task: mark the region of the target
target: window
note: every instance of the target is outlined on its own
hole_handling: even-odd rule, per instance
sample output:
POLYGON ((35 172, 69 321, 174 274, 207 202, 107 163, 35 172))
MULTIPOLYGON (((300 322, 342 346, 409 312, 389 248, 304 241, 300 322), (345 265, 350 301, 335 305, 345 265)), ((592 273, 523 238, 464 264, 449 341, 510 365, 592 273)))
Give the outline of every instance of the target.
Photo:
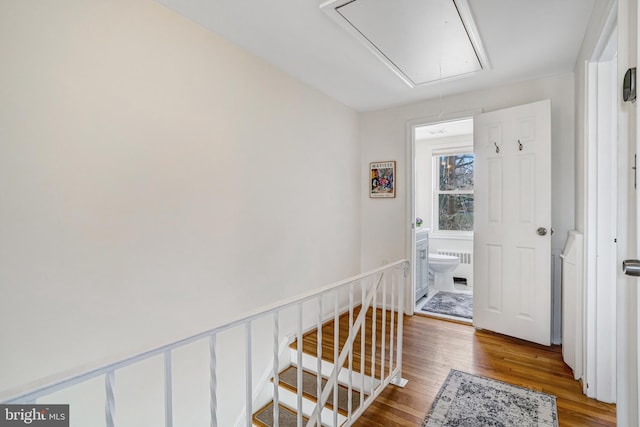
POLYGON ((474 194, 473 189, 474 155, 470 153, 456 154, 438 155, 434 156, 435 169, 434 192, 434 229, 444 231, 473 231, 474 194))

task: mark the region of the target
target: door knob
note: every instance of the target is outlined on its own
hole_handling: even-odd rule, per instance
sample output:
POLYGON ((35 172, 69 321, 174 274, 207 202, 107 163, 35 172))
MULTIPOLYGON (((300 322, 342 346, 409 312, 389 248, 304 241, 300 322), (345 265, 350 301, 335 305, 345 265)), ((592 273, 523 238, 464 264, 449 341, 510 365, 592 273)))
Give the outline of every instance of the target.
POLYGON ((632 259, 628 259, 623 261, 623 271, 626 275, 633 276, 640 276, 640 260, 632 259))
POLYGON ((547 229, 543 227, 539 227, 536 232, 539 236, 545 236, 547 233, 547 229))

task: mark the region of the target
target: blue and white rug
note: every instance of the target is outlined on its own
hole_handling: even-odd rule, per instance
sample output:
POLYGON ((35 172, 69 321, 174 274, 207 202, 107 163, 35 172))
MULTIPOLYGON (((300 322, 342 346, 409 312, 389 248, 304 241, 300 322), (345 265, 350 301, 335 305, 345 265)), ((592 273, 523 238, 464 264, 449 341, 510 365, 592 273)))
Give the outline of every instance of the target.
POLYGON ((489 426, 496 427, 558 427, 556 397, 551 395, 512 385, 499 381, 473 375, 452 369, 440 390, 432 406, 421 427, 441 427, 450 426, 479 427, 489 426))
POLYGON ((453 316, 468 319, 472 319, 473 309, 473 296, 469 294, 452 292, 438 291, 435 295, 429 299, 421 309, 422 311, 453 316))

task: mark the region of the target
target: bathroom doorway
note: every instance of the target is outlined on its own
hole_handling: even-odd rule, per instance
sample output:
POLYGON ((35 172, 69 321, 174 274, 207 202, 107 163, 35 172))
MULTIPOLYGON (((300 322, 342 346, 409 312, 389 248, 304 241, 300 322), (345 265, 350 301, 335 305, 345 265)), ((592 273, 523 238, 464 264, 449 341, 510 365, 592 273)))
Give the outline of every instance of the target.
POLYGON ((415 312, 448 319, 471 323, 473 319, 473 220, 474 205, 473 180, 474 163, 473 140, 473 118, 458 119, 414 126, 414 163, 415 177, 413 199, 415 218, 415 312))

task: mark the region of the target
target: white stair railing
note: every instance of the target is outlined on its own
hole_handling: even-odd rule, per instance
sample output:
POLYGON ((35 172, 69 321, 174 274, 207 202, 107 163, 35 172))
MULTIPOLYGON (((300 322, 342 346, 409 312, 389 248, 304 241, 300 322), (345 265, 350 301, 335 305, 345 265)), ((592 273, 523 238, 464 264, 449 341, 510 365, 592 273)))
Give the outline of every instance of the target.
POLYGON ((284 331, 294 336, 298 343, 294 362, 297 366, 297 408, 290 408, 297 412, 297 427, 303 427, 302 365, 303 353, 303 338, 309 313, 305 313, 305 303, 316 302, 315 327, 317 334, 317 402, 307 426, 322 425, 319 416, 333 390, 333 413, 331 424, 324 420, 324 424, 338 427, 338 381, 348 390, 347 414, 341 425, 349 426, 359 417, 389 383, 403 386, 406 381, 401 379, 402 353, 402 332, 405 288, 410 264, 405 259, 266 307, 221 326, 127 358, 65 377, 57 377, 29 390, 21 391, 0 400, 1 404, 38 404, 48 396, 76 385, 101 377, 104 381, 104 419, 107 427, 115 427, 118 398, 116 384, 118 372, 139 362, 158 356, 163 358, 164 406, 164 427, 173 427, 174 417, 172 356, 175 350, 202 340, 208 340, 209 366, 209 386, 210 426, 219 426, 219 407, 227 403, 220 396, 227 396, 224 390, 219 390, 218 362, 220 355, 217 338, 221 332, 235 330, 244 335, 245 349, 245 383, 244 424, 251 427, 254 410, 253 345, 253 325, 255 321, 272 319, 273 331, 273 363, 272 368, 274 409, 273 413, 274 427, 279 425, 279 369, 281 364, 279 347, 283 331, 280 316, 286 309, 294 309, 297 315, 291 331, 284 331), (326 384, 322 387, 322 329, 326 320, 334 320, 333 362, 334 366, 326 384), (339 349, 339 324, 341 314, 348 315, 349 333, 343 348, 339 349), (354 342, 360 335, 360 371, 354 377, 354 342), (365 363, 366 341, 370 342, 370 375, 366 374, 365 363), (357 409, 353 409, 352 398, 354 392, 360 392, 360 403, 357 409), (323 300, 333 298, 333 308, 325 313, 323 300), (378 338, 376 321, 381 312, 382 331, 378 338), (366 333, 367 312, 371 318, 370 337, 366 333), (354 295, 358 286, 361 291, 360 303, 354 295), (376 339, 381 339, 379 359, 376 339), (359 307, 359 312, 354 320, 355 309, 359 307), (354 384, 354 378, 358 379, 361 384, 354 384), (383 299, 378 307, 378 296, 383 299))
MULTIPOLYGON (((350 317, 349 326, 349 334, 344 345, 338 357, 338 322, 337 315, 334 324, 336 328, 334 334, 334 364, 333 369, 322 392, 318 391, 319 398, 306 427, 321 426, 320 414, 327 402, 329 396, 333 391, 333 408, 337 408, 338 396, 338 376, 348 358, 349 378, 352 378, 353 345, 357 335, 361 336, 360 366, 361 370, 360 375, 363 382, 365 377, 365 323, 367 315, 371 307, 371 371, 372 387, 370 395, 364 400, 364 384, 361 384, 360 405, 354 414, 352 407, 351 396, 353 385, 350 380, 348 386, 348 402, 349 406, 347 420, 343 425, 351 425, 370 405, 390 382, 399 386, 404 386, 407 382, 401 378, 402 338, 402 315, 397 316, 398 320, 397 364, 393 367, 393 349, 389 350, 391 358, 388 368, 389 372, 385 377, 386 327, 386 321, 387 311, 392 316, 390 329, 392 334, 397 313, 402 313, 402 303, 404 299, 404 286, 399 286, 399 306, 395 307, 393 303, 395 291, 392 281, 392 303, 391 310, 387 310, 386 303, 387 293, 385 275, 380 273, 376 282, 365 295, 363 286, 363 301, 357 319, 352 323, 353 311, 352 303, 353 299, 351 293, 349 311, 350 317), (382 322, 380 368, 380 376, 376 379, 377 351, 376 353, 377 325, 376 318, 378 314, 376 296, 382 290, 382 322)), ((334 410, 333 426, 338 426, 337 417, 338 412, 334 410)), ((389 342, 393 344, 393 334, 389 342)), ((321 352, 319 343, 317 351, 321 352)))

